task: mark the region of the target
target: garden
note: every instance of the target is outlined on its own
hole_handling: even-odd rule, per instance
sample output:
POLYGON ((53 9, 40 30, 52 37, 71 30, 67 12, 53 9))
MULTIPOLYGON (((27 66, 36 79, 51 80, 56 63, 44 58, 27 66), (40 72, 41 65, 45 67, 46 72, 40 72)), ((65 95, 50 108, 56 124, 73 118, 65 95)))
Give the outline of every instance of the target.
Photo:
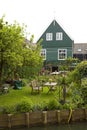
POLYGON ((34 79, 22 79, 22 81, 23 85, 21 89, 14 89, 11 87, 9 88, 9 92, 7 93, 2 93, 0 96, 0 113, 20 113, 36 111, 53 110, 71 109, 82 108, 87 108, 87 80, 86 76, 87 72, 87 61, 82 61, 84 62, 79 63, 73 71, 67 71, 67 73, 66 74, 52 75, 50 74, 40 75, 33 78, 37 80, 43 88, 43 89, 44 90, 39 93, 36 91, 32 93, 31 81, 34 79), (57 90, 48 93, 48 86, 45 86, 44 83, 50 81, 57 82, 56 89, 57 90))
POLYGON ((16 21, 15 23, 10 25, 6 22, 4 20, 4 15, 0 20, 0 113, 20 113, 36 111, 51 110, 71 109, 80 108, 87 108, 87 61, 80 62, 73 68, 70 67, 75 59, 71 58, 72 59, 69 58, 64 61, 66 61, 65 63, 60 65, 60 71, 65 73, 62 73, 58 75, 52 75, 46 70, 44 74, 41 73, 41 69, 43 68, 44 63, 43 58, 40 54, 41 46, 40 44, 42 40, 37 43, 37 45, 33 45, 33 42, 34 36, 32 35, 31 34, 30 41, 26 41, 25 37, 27 37, 26 35, 27 33, 23 31, 26 30, 24 25, 21 27, 16 21), (10 79, 11 81, 15 81, 19 76, 22 82, 22 86, 21 89, 15 89, 13 88, 13 84, 10 84, 8 92, 2 92, 2 88, 4 83, 6 83, 7 79, 10 79), (37 80, 40 86, 43 87, 43 91, 39 93, 36 92, 32 93, 32 87, 31 83, 33 80, 37 80), (48 93, 49 89, 45 84, 47 82, 56 82, 56 90, 48 93))

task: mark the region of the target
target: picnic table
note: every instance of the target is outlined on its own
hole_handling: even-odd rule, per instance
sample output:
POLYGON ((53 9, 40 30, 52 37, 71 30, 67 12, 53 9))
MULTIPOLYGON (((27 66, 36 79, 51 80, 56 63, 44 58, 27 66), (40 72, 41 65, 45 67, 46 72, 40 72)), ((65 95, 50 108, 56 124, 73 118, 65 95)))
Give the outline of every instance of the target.
POLYGON ((48 86, 48 89, 49 87, 48 93, 53 91, 57 89, 56 88, 57 82, 47 82, 43 85, 48 86))

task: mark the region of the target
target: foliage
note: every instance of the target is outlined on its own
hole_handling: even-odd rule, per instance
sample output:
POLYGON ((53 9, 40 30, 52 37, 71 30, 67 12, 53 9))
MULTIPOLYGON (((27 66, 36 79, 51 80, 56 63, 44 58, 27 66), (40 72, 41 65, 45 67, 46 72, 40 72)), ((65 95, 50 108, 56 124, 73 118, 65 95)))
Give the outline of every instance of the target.
POLYGON ((75 58, 72 58, 70 57, 66 59, 65 62, 67 69, 68 70, 72 70, 72 67, 74 69, 77 65, 79 63, 79 59, 75 58))
POLYGON ((22 113, 32 111, 32 101, 26 98, 25 98, 21 100, 21 102, 16 105, 16 111, 20 113, 22 113))
POLYGON ((69 103, 66 102, 63 106, 62 104, 62 109, 68 109, 68 111, 71 107, 72 109, 72 105, 73 104, 69 103))
POLYGON ((78 65, 76 68, 76 71, 77 69, 80 75, 82 79, 83 78, 87 76, 87 61, 83 61, 79 64, 78 65))
POLYGON ((4 18, 3 16, 0 20, 0 84, 2 79, 3 79, 4 74, 8 74, 14 72, 14 71, 16 68, 17 67, 22 66, 23 59, 22 55, 22 51, 23 47, 22 44, 24 40, 24 32, 23 34, 24 30, 23 32, 24 28, 23 27, 19 27, 21 26, 17 23, 16 22, 12 25, 13 24, 9 25, 8 22, 4 22, 4 18))
MULTIPOLYGON (((42 92, 39 94, 33 93, 35 94, 31 94, 31 87, 26 85, 28 84, 30 80, 28 79, 23 79, 23 84, 27 86, 22 88, 21 90, 15 90, 11 88, 10 87, 9 93, 0 95, 0 112, 3 107, 3 113, 23 112, 32 111, 38 111, 49 110, 53 110, 58 109, 56 110, 65 109, 69 109, 70 107, 74 109, 74 108, 78 108, 85 107, 87 103, 86 101, 87 97, 86 89, 85 89, 87 85, 87 78, 82 79, 82 84, 83 85, 79 86, 78 82, 75 81, 71 82, 72 81, 70 75, 70 74, 65 77, 66 79, 66 83, 64 81, 62 82, 62 76, 60 75, 55 75, 56 79, 55 77, 56 81, 54 82, 58 81, 58 83, 59 83, 56 91, 52 93, 48 93, 48 86, 44 87, 44 83, 49 81, 49 77, 50 75, 44 75, 33 77, 39 81, 39 83, 43 83, 43 84, 40 85, 43 85, 43 92, 42 92), (63 92, 62 87, 63 89, 62 83, 64 83, 66 84, 66 100, 65 103, 61 103, 60 100, 61 98, 63 102, 63 92), (10 106, 14 106, 14 108, 15 109, 11 110, 12 107, 10 106), (67 95, 68 91, 69 93, 70 92, 68 97, 67 95), (68 78, 70 78, 70 82, 69 80, 68 78), (3 103, 4 101, 4 105, 3 103), (17 100, 18 99, 20 100, 17 100), (7 107, 4 107, 5 106, 7 107)), ((74 71, 70 72, 73 73, 73 72, 74 71)), ((55 76, 52 76, 51 78, 55 76)))
POLYGON ((31 77, 38 74, 40 71, 43 64, 43 60, 40 55, 40 51, 41 47, 40 45, 41 41, 39 41, 36 45, 32 43, 33 41, 34 36, 32 35, 30 39, 30 42, 26 42, 25 37, 25 33, 27 32, 24 32, 25 28, 24 24, 22 27, 16 22, 14 22, 14 24, 9 25, 7 21, 6 23, 4 20, 4 18, 3 16, 0 20, 0 87, 2 83, 2 80, 7 78, 9 75, 12 78, 14 78, 14 74, 17 73, 19 73, 20 77, 27 77, 25 78, 31 77))
POLYGON ((82 98, 85 106, 87 103, 87 86, 83 85, 85 86, 82 86, 81 93, 82 91, 82 98))
POLYGON ((74 105, 76 108, 82 107, 83 103, 83 100, 81 96, 81 88, 77 85, 79 84, 73 84, 75 85, 72 89, 72 96, 71 94, 72 98, 72 101, 71 101, 74 105))
POLYGON ((21 72, 19 67, 19 69, 20 73, 23 78, 34 77, 35 75, 39 75, 38 74, 41 70, 43 64, 43 60, 41 56, 40 57, 41 46, 40 45, 41 41, 36 44, 30 43, 29 42, 29 46, 27 48, 23 48, 23 60, 24 58, 23 65, 21 70, 21 72))
POLYGON ((68 70, 66 71, 74 70, 78 63, 79 63, 79 59, 75 58, 72 58, 70 57, 68 58, 64 61, 62 61, 64 62, 60 64, 60 70, 68 70))
POLYGON ((6 105, 2 107, 1 113, 6 114, 11 114, 16 112, 15 106, 6 105))
POLYGON ((29 79, 22 79, 22 86, 27 86, 29 83, 29 79))
POLYGON ((33 111, 39 111, 43 110, 42 104, 40 104, 36 103, 38 104, 33 104, 32 112, 33 111))
POLYGON ((47 107, 48 105, 48 110, 52 110, 57 109, 58 105, 58 101, 54 99, 55 100, 49 100, 48 104, 47 107))
POLYGON ((82 62, 78 64, 74 70, 70 73, 69 72, 69 76, 68 76, 71 82, 75 82, 78 83, 78 86, 81 87, 81 82, 82 84, 81 80, 85 77, 87 76, 87 61, 82 61, 82 62))

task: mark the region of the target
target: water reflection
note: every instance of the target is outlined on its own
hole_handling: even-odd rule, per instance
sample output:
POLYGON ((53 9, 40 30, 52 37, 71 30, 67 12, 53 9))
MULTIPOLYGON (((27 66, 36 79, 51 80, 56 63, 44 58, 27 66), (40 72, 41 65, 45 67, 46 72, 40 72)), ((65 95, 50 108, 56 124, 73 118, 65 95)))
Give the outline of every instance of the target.
POLYGON ((13 130, 87 130, 87 122, 83 122, 85 123, 78 123, 66 125, 54 125, 46 126, 40 127, 42 126, 38 127, 24 128, 16 129, 10 129, 13 130))

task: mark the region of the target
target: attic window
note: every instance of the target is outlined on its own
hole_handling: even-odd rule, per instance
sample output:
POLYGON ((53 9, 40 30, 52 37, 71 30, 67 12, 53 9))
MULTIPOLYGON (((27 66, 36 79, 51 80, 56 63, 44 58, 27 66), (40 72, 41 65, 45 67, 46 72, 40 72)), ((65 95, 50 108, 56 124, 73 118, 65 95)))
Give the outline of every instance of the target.
POLYGON ((63 40, 63 33, 61 32, 57 32, 56 35, 56 40, 63 40))
POLYGON ((51 33, 46 33, 46 40, 48 41, 52 41, 53 39, 53 34, 51 33))

